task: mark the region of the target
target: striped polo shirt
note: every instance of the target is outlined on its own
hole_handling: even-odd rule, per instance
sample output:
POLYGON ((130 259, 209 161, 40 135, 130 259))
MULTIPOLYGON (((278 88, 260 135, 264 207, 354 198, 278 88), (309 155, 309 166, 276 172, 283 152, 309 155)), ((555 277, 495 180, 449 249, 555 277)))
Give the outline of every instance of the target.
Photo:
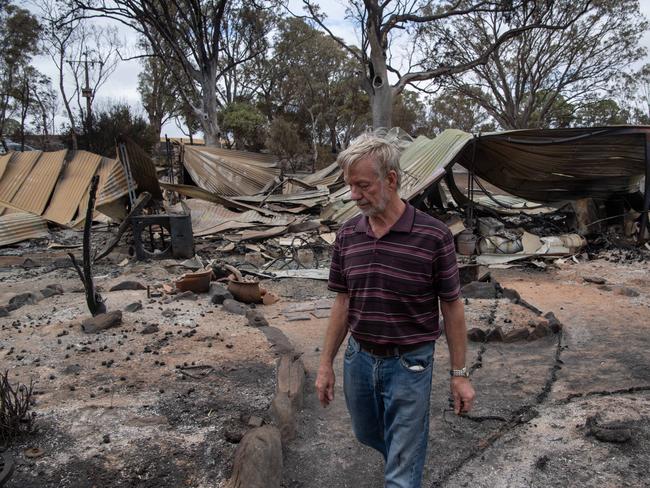
POLYGON ((386 235, 378 239, 374 236, 367 217, 360 215, 349 220, 338 231, 333 251, 328 284, 328 290, 349 294, 348 326, 355 339, 378 344, 411 344, 435 340, 441 335, 438 310, 438 300, 453 301, 460 297, 460 285, 454 244, 452 234, 443 223, 406 203, 406 210, 386 235))

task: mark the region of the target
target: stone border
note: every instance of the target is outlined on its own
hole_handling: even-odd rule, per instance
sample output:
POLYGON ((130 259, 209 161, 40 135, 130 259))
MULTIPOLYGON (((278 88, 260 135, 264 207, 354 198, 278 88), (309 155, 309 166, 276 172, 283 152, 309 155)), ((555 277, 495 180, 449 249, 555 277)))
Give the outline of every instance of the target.
MULTIPOLYGON (((282 479, 283 457, 283 448, 296 437, 296 417, 303 405, 306 372, 303 362, 291 347, 289 351, 285 350, 278 360, 276 390, 271 406, 271 413, 275 425, 266 425, 254 428, 244 435, 235 452, 232 475, 225 486, 229 488, 280 488, 282 479)), ((283 342, 287 344, 290 340, 277 328, 276 337, 278 331, 284 338, 283 342)), ((266 328, 261 326, 262 331, 266 328)))

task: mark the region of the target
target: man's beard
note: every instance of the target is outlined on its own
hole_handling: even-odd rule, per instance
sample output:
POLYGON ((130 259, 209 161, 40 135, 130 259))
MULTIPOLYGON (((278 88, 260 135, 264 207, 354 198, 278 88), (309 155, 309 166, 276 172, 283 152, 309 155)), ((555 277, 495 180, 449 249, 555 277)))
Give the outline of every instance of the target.
POLYGON ((362 200, 357 202, 357 206, 362 214, 367 217, 371 217, 375 216, 384 212, 388 204, 390 197, 389 199, 388 191, 387 193, 382 185, 380 196, 380 199, 377 205, 373 205, 363 208, 358 205, 363 204, 368 204, 369 202, 362 200))

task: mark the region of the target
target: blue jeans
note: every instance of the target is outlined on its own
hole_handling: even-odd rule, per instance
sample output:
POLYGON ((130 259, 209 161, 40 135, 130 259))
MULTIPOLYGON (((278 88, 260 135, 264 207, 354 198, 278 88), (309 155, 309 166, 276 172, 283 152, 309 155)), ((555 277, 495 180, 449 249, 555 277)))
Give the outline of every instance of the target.
POLYGON ((429 426, 429 411, 432 375, 434 343, 428 343, 416 349, 394 357, 378 357, 361 350, 358 342, 350 336, 344 359, 344 392, 355 435, 359 441, 379 451, 385 458, 385 488, 420 488, 427 447, 429 426))

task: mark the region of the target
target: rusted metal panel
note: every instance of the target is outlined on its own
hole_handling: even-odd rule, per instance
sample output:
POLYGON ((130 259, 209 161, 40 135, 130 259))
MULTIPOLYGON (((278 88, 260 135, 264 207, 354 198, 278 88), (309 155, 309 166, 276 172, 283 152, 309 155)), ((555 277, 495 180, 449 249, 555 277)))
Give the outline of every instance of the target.
POLYGON ((39 238, 48 236, 48 232, 47 223, 41 217, 27 213, 12 213, 7 215, 0 217, 0 246, 12 244, 25 240, 39 238))
POLYGON ((61 150, 55 152, 43 153, 33 167, 27 178, 23 181, 22 185, 11 201, 13 206, 24 211, 36 214, 41 215, 44 211, 52 191, 54 188, 64 163, 65 156, 67 152, 66 150, 61 150))
POLYGON ((66 166, 55 188, 54 193, 46 211, 43 216, 46 220, 55 222, 64 225, 69 224, 76 215, 80 202, 88 188, 92 177, 96 172, 102 160, 101 156, 84 151, 78 151, 74 158, 66 166))
POLYGON ((271 181, 281 173, 274 157, 267 155, 215 148, 186 146, 184 153, 184 165, 198 186, 208 191, 219 195, 230 196, 252 195, 258 193, 271 181))
POLYGON ((106 181, 101 189, 98 193, 98 197, 96 207, 98 209, 102 206, 107 205, 116 201, 128 194, 128 187, 125 174, 121 164, 118 160, 111 160, 112 162, 106 181))
MULTIPOLYGON (((99 194, 106 183, 113 165, 117 161, 115 160, 103 157, 96 174, 100 175, 98 190, 99 194)), ((88 187, 80 201, 77 213, 77 217, 71 225, 73 227, 77 227, 85 221, 86 210, 88 204, 90 187, 88 187)), ((93 218, 97 217, 98 212, 94 212, 93 218)))
POLYGON ((36 161, 38 160, 42 153, 41 151, 28 151, 26 152, 13 152, 4 172, 2 179, 0 181, 0 203, 6 206, 10 206, 11 201, 20 188, 32 169, 36 161))
POLYGON ((154 200, 162 200, 162 191, 159 185, 154 163, 148 154, 140 147, 131 141, 125 141, 125 144, 130 166, 131 172, 139 190, 149 192, 154 200))

